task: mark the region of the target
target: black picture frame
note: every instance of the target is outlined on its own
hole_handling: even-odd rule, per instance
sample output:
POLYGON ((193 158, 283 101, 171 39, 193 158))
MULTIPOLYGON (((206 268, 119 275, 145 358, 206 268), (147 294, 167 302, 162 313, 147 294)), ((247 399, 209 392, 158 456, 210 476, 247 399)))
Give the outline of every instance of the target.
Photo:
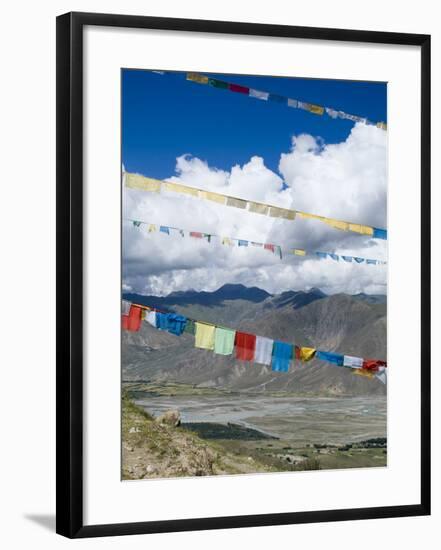
POLYGON ((430 35, 274 25, 89 13, 67 13, 56 18, 56 62, 56 117, 57 207, 56 228, 57 233, 56 344, 57 348, 56 449, 56 532, 62 535, 74 538, 276 525, 426 515, 430 514, 430 35), (420 502, 409 505, 287 513, 269 513, 265 514, 97 525, 84 525, 83 520, 83 238, 83 83, 83 30, 85 25, 245 35, 419 46, 421 50, 421 333, 421 489, 420 502))

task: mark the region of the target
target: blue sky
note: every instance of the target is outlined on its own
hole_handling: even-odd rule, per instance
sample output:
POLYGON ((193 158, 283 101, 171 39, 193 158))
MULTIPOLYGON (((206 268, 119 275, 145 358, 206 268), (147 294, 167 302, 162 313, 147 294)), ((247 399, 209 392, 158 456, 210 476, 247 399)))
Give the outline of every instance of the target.
MULTIPOLYGON (((262 101, 245 95, 187 81, 185 73, 166 73, 162 75, 142 70, 122 70, 122 161, 126 170, 159 179, 172 178, 187 185, 269 204, 380 227, 387 226, 387 132, 374 126, 314 114, 273 102, 262 101)), ((297 219, 289 222, 167 192, 154 194, 126 188, 123 194, 123 290, 146 294, 165 295, 176 290, 213 290, 227 283, 241 283, 247 286, 258 286, 272 293, 318 287, 328 293, 347 292, 385 293, 387 272, 384 266, 345 264, 331 260, 317 260, 313 253, 302 259, 286 253, 281 261, 277 256, 255 248, 222 246, 215 238, 209 244, 193 239, 139 231, 128 219, 253 241, 279 244, 284 250, 293 247, 383 260, 387 260, 387 242, 348 232, 339 231, 317 221, 297 219)), ((386 83, 375 83, 212 74, 222 80, 340 110, 376 121, 386 121, 386 83)))
MULTIPOLYGON (((353 126, 351 121, 331 118, 327 115, 319 116, 280 104, 262 101, 239 94, 187 81, 186 73, 180 72, 161 75, 149 71, 124 69, 122 75, 122 157, 126 170, 158 178, 170 177, 174 172, 177 157, 187 153, 206 161, 210 166, 227 170, 236 164, 245 164, 254 154, 263 157, 267 167, 277 172, 281 151, 290 151, 292 135, 307 133, 323 139, 325 143, 338 143, 346 139, 353 126)), ((313 79, 228 75, 209 73, 213 76, 231 82, 360 115, 374 121, 386 120, 386 83, 380 83, 313 79)))

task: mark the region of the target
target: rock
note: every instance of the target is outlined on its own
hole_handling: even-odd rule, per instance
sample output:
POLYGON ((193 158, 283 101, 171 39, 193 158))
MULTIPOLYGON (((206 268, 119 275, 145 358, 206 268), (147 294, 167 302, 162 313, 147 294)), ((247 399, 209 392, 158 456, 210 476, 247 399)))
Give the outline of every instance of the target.
POLYGON ((150 464, 148 464, 146 468, 146 474, 151 474, 156 472, 156 467, 150 464))
POLYGON ((164 424, 175 427, 180 425, 181 421, 181 417, 179 411, 175 410, 169 410, 164 413, 156 418, 155 421, 160 424, 164 424))
POLYGON ((132 427, 129 429, 129 433, 139 433, 141 430, 140 429, 135 427, 132 427))

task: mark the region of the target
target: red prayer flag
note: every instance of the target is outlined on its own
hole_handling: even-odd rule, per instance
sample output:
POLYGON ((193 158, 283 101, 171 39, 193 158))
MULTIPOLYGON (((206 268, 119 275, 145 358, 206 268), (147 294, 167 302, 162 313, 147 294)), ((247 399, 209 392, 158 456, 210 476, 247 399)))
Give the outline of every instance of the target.
POLYGON ((300 360, 300 347, 296 345, 295 346, 295 358, 299 360, 300 360))
POLYGON ((142 308, 137 306, 131 305, 129 315, 122 315, 122 329, 132 331, 137 331, 140 329, 142 318, 142 308))
POLYGON ((271 250, 274 254, 275 249, 275 245, 273 244, 264 244, 264 249, 269 250, 271 250))
POLYGON ((256 335, 240 332, 236 332, 235 340, 236 352, 236 358, 240 360, 251 361, 254 359, 256 342, 256 335))
POLYGON ((204 235, 200 232, 190 232, 190 236, 196 238, 202 238, 203 236, 204 235))
POLYGON ((378 371, 378 368, 381 366, 387 367, 387 363, 385 361, 373 359, 364 359, 363 362, 362 368, 365 369, 372 371, 378 371))
POLYGON ((247 87, 235 84, 229 83, 228 86, 230 91, 246 94, 248 95, 249 93, 249 87, 247 87))

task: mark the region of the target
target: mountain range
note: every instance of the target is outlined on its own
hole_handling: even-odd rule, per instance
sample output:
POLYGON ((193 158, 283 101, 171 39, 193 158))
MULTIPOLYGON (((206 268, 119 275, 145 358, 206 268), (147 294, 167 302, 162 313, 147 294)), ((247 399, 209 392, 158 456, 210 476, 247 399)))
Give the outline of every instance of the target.
MULTIPOLYGON (((289 291, 273 295, 259 288, 228 284, 212 292, 196 291, 175 292, 164 297, 124 294, 124 298, 133 302, 183 314, 194 319, 201 320, 304 346, 363 357, 386 358, 386 333, 387 327, 386 296, 361 294, 354 295, 342 294, 327 295, 319 289, 313 288, 307 291, 289 291)), ((157 382, 179 382, 205 387, 213 387, 237 391, 260 392, 294 392, 324 395, 384 395, 387 389, 381 382, 354 375, 352 370, 334 367, 315 359, 305 364, 296 361, 288 373, 273 373, 269 367, 237 361, 233 356, 222 356, 194 347, 194 338, 186 334, 178 337, 152 327, 144 322, 139 332, 122 332, 122 358, 123 380, 149 380, 157 382)))

